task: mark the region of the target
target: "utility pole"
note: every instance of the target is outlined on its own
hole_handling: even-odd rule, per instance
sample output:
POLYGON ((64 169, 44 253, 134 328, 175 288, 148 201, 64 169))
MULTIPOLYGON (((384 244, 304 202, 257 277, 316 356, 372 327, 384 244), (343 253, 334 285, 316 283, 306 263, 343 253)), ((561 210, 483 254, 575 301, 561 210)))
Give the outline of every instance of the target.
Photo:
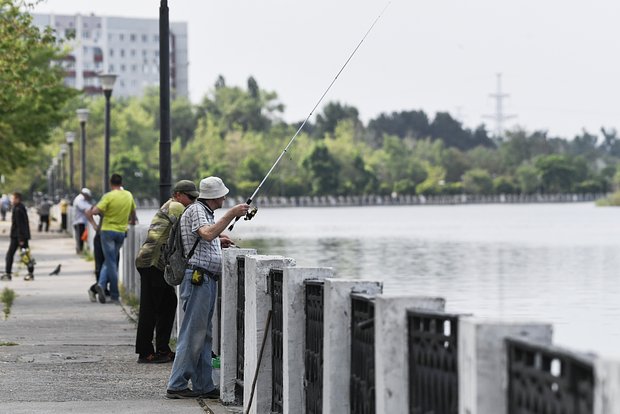
POLYGON ((160 139, 159 148, 160 152, 159 156, 160 188, 160 206, 167 201, 170 196, 172 176, 171 165, 171 135, 170 112, 170 59, 169 30, 169 10, 167 0, 161 0, 159 20, 160 69, 160 139))
POLYGON ((494 135, 496 139, 500 140, 503 138, 504 126, 504 122, 508 120, 516 117, 516 115, 508 114, 504 114, 503 100, 510 96, 508 94, 502 93, 501 76, 502 76, 501 72, 496 74, 497 80, 496 93, 488 95, 493 98, 494 98, 496 103, 495 108, 495 115, 484 115, 483 118, 492 119, 495 121, 495 131, 494 135))

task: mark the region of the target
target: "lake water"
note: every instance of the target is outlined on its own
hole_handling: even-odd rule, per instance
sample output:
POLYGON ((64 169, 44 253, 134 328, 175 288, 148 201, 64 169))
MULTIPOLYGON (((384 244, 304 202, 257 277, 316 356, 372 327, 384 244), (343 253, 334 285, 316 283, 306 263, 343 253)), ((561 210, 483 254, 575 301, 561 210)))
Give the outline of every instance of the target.
MULTIPOLYGON (((252 221, 239 221, 231 234, 240 247, 256 248, 260 254, 276 254, 294 258, 299 266, 333 267, 337 277, 382 280, 385 293, 405 293, 445 297, 447 312, 469 313, 494 319, 551 322, 554 326, 554 343, 579 351, 591 351, 620 360, 620 247, 618 218, 620 210, 613 208, 598 208, 590 203, 573 204, 541 204, 304 208, 262 208, 252 221)), ((141 223, 148 223, 154 211, 140 211, 141 223)))

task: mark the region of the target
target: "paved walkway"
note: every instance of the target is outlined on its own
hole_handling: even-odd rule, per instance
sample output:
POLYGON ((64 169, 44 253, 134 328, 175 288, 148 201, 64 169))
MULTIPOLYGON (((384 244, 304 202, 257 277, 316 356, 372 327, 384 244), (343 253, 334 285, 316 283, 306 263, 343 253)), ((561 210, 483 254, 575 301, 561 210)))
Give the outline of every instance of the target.
MULTIPOLYGON (((94 282, 94 264, 75 254, 74 241, 58 232, 58 224, 54 222, 51 233, 37 233, 35 224, 31 223, 32 236, 31 249, 37 262, 34 282, 23 281, 26 271, 16 254, 12 281, 0 281, 0 291, 7 287, 15 291, 17 295, 7 320, 0 314, 0 413, 163 413, 203 413, 209 409, 203 409, 198 400, 169 400, 164 397, 171 364, 138 364, 134 348, 136 328, 128 319, 119 305, 90 303, 86 289, 94 282), (59 276, 48 275, 59 264, 63 264, 59 276)), ((0 222, 0 256, 2 260, 8 247, 10 222, 0 222)), ((4 259, 0 264, 0 272, 4 271, 4 259)))

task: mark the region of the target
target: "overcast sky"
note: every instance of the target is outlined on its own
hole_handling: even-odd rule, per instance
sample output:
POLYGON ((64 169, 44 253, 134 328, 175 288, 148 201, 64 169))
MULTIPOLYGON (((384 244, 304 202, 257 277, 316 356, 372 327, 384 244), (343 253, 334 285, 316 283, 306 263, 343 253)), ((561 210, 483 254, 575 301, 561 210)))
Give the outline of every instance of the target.
MULTIPOLYGON (((367 121, 382 112, 421 109, 432 117, 438 111, 448 111, 470 128, 486 122, 489 130, 494 130, 494 121, 483 116, 495 114, 496 73, 502 73, 503 92, 510 95, 504 102, 504 112, 517 117, 506 122, 507 127, 521 126, 527 130, 546 129, 550 135, 571 138, 584 128, 595 133, 602 127, 620 127, 620 52, 617 28, 620 15, 620 0, 513 0, 394 0, 323 102, 335 100, 357 107, 363 120, 367 121)), ((284 120, 295 121, 305 118, 371 24, 388 2, 384 0, 169 0, 170 21, 187 21, 189 33, 189 72, 190 98, 196 103, 210 90, 219 73, 225 77, 228 85, 245 86, 248 76, 254 76, 261 88, 276 91, 286 107, 284 120)), ((158 18, 160 0, 44 0, 34 12, 158 18)))

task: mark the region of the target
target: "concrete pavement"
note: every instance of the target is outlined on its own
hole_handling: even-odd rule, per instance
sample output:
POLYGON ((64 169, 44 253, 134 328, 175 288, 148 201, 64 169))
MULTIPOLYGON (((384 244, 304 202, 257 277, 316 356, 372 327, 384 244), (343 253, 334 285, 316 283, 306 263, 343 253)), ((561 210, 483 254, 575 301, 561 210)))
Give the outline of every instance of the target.
MULTIPOLYGON (((75 254, 74 241, 58 232, 37 233, 33 213, 29 211, 32 231, 31 250, 37 262, 34 281, 24 281, 25 267, 19 263, 19 255, 15 256, 13 281, 0 281, 0 291, 7 287, 15 291, 17 295, 7 321, 0 312, 0 413, 170 413, 201 413, 212 411, 196 400, 169 400, 164 397, 171 364, 138 364, 134 348, 136 328, 129 320, 120 305, 91 303, 86 290, 94 281, 94 264, 75 254), (63 268, 58 276, 47 275, 60 263, 63 268)), ((4 258, 8 246, 10 222, 0 222, 0 257, 4 258)), ((58 223, 53 223, 53 230, 58 230, 58 223)), ((4 271, 4 261, 1 261, 0 271, 4 271)))

